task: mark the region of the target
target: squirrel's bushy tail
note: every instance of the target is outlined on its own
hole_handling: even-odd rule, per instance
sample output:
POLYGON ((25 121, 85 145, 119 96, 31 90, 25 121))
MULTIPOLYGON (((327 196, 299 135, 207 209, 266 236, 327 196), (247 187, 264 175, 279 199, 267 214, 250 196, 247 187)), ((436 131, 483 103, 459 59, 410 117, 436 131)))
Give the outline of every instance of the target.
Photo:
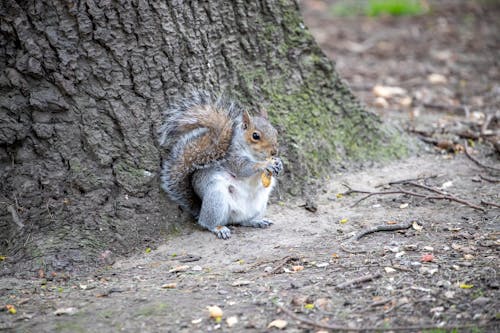
POLYGON ((193 191, 191 184, 191 175, 195 170, 209 166, 222 161, 228 150, 231 143, 233 128, 236 119, 241 113, 241 109, 234 103, 228 101, 222 96, 217 96, 204 91, 195 92, 173 104, 165 114, 164 123, 159 130, 160 137, 159 141, 161 145, 167 145, 170 149, 169 154, 164 161, 161 174, 162 187, 171 198, 184 208, 189 210, 194 216, 198 215, 200 207, 200 200, 193 191))

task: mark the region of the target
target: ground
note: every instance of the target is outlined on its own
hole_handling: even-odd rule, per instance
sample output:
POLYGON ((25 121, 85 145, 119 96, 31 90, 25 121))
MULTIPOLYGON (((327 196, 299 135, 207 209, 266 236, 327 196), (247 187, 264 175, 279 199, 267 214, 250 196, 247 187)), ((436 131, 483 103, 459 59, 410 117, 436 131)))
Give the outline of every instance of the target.
POLYGON ((336 67, 360 99, 387 121, 395 122, 424 142, 420 153, 407 159, 383 164, 366 162, 364 168, 333 175, 314 198, 281 201, 277 199, 270 205, 268 215, 275 225, 267 229, 232 228, 232 238, 227 241, 218 240, 211 234, 191 225, 159 245, 129 258, 103 258, 103 266, 89 276, 70 276, 62 272, 40 272, 39 276, 24 280, 4 277, 0 281, 0 331, 83 332, 127 331, 140 332, 273 331, 279 328, 267 328, 275 319, 274 326, 286 325, 285 332, 319 332, 322 325, 367 328, 407 327, 411 331, 423 331, 425 326, 445 328, 426 331, 444 332, 446 327, 469 325, 458 332, 492 332, 500 330, 498 260, 499 232, 499 192, 498 153, 495 149, 495 121, 490 115, 499 111, 500 91, 498 7, 485 2, 431 2, 432 12, 421 16, 372 18, 334 16, 330 1, 302 1, 306 22, 327 54, 336 61, 336 67), (370 191, 405 191, 424 195, 420 197, 406 194, 374 195, 361 201, 365 194, 345 194, 349 189, 370 191), (358 234, 377 226, 391 226, 405 224, 406 229, 371 233, 355 241, 358 234), (376 85, 403 88, 396 95, 384 96, 372 90, 376 85), (211 319, 206 306, 218 305, 224 311, 221 320, 211 319), (469 155, 491 169, 480 166, 464 154, 466 133, 469 137, 469 155), (450 194, 468 203, 431 198, 450 194))

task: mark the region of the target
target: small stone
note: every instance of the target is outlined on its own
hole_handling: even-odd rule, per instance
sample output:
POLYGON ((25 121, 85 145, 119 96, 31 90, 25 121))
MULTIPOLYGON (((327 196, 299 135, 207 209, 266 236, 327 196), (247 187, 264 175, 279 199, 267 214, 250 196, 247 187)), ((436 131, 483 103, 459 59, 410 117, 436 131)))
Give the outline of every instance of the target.
POLYGON ((472 301, 472 304, 477 305, 484 305, 488 303, 489 303, 490 299, 490 298, 485 297, 481 296, 472 301))

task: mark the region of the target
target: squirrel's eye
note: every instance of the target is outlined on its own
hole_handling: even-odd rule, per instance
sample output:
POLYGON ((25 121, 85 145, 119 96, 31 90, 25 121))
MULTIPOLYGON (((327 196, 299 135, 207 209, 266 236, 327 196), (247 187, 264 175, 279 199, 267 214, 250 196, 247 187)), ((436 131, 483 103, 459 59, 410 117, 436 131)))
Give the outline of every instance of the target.
POLYGON ((254 140, 260 140, 260 134, 257 132, 253 132, 252 137, 254 140))

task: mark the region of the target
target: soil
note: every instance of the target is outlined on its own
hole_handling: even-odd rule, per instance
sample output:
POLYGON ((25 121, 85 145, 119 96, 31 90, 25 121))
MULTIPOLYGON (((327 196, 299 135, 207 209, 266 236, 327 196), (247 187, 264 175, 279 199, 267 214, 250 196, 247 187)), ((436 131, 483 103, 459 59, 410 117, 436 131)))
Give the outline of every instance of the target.
MULTIPOLYGON (((275 331, 267 326, 277 319, 286 321, 285 332, 319 332, 322 325, 338 325, 352 328, 382 328, 405 327, 412 331, 423 331, 425 326, 446 328, 452 326, 470 325, 458 331, 491 332, 500 330, 499 263, 499 172, 479 166, 463 153, 463 130, 475 133, 489 116, 500 109, 500 38, 498 22, 500 6, 485 2, 431 2, 432 12, 414 17, 357 18, 332 16, 329 1, 302 1, 306 22, 326 53, 335 60, 337 69, 360 99, 387 121, 394 121, 430 144, 423 147, 421 155, 383 165, 375 163, 362 170, 333 175, 315 198, 272 202, 267 216, 275 223, 268 229, 233 227, 231 240, 223 241, 191 224, 158 246, 131 257, 116 259, 104 252, 102 267, 89 276, 70 276, 62 272, 41 272, 31 279, 1 278, 0 283, 0 331, 77 332, 98 332, 115 331, 140 332, 275 331), (404 88, 406 92, 381 104, 371 90, 377 84, 404 88), (349 188, 367 191, 408 191, 423 194, 421 198, 406 194, 374 195, 361 201, 365 194, 344 194, 349 188), (406 229, 375 232, 356 240, 356 235, 373 227, 405 224, 406 229), (217 305, 223 310, 222 320, 211 319, 206 306, 217 305), (469 205, 454 201, 431 198, 445 194, 466 200, 469 205), (408 183, 388 184, 407 179, 441 192, 432 192, 408 183), (429 82, 429 74, 440 74, 447 80, 438 84, 429 82), (17 313, 11 314, 5 305, 12 305, 17 313), (451 142, 451 146, 442 146, 443 139, 451 142), (412 103, 404 102, 408 95, 412 103), (227 320, 237 321, 230 326, 227 320)), ((498 168, 499 157, 488 130, 495 130, 495 121, 474 140, 475 148, 469 148, 470 155, 485 165, 498 168)))

